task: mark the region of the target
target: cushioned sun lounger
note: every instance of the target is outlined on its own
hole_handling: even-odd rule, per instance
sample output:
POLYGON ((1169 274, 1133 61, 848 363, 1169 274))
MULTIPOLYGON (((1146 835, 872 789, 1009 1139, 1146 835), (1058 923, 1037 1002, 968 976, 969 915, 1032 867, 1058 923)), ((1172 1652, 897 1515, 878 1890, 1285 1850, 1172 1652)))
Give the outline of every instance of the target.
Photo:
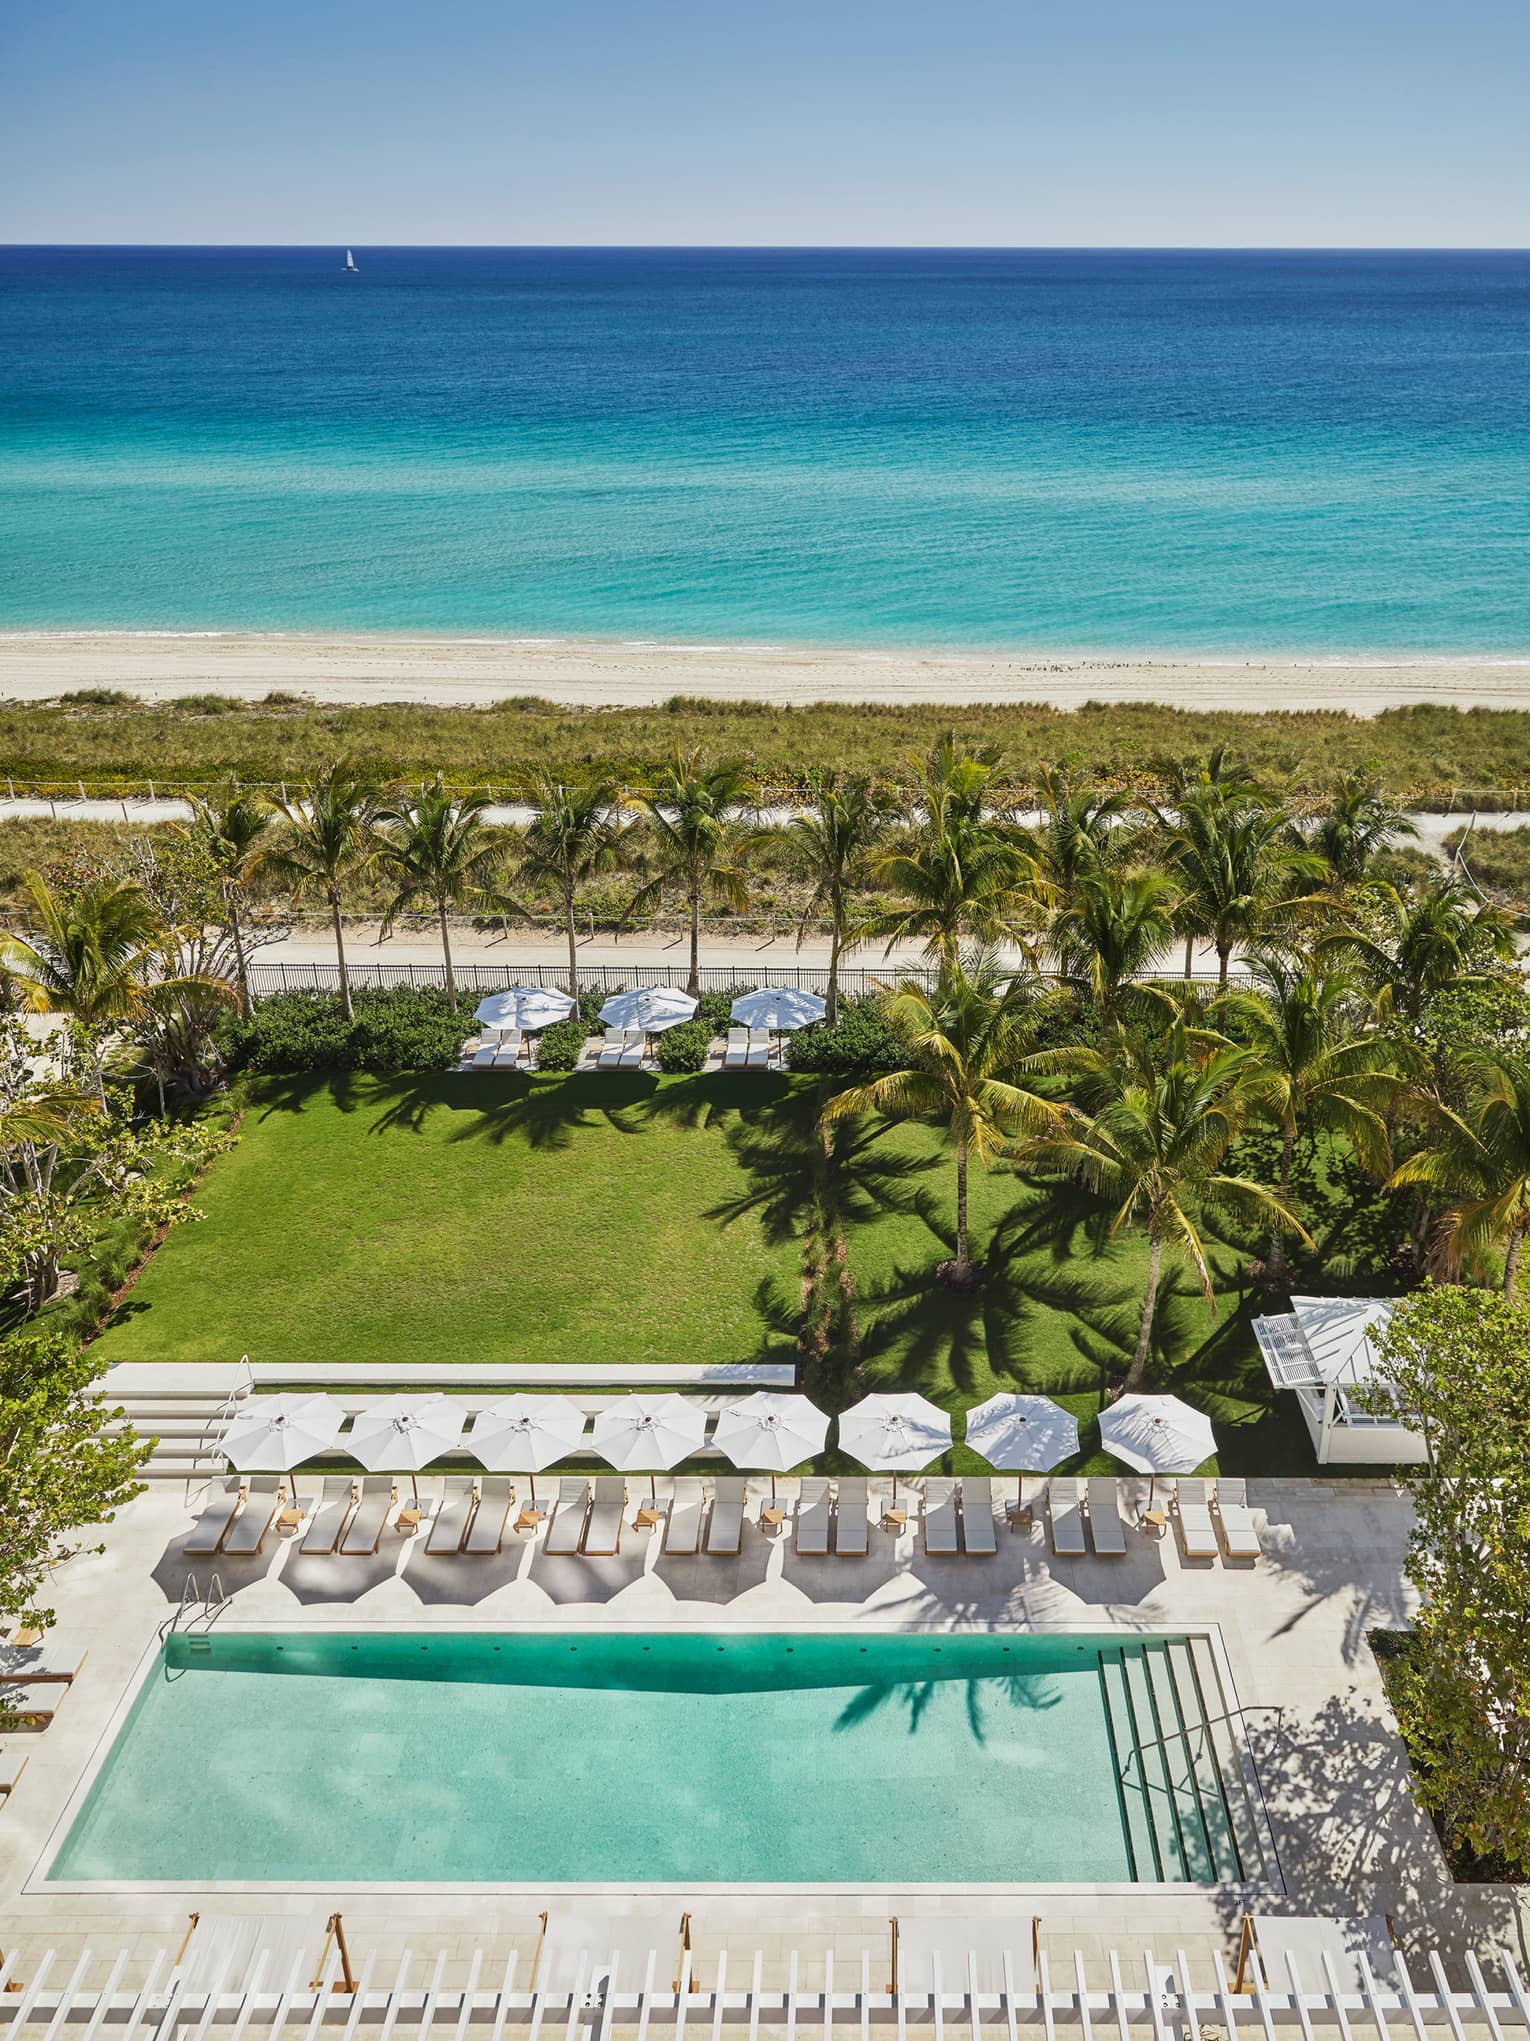
POLYGON ((1240 1477, 1219 1479, 1216 1488, 1216 1509, 1228 1555, 1240 1558, 1258 1558, 1262 1551, 1260 1539, 1246 1500, 1246 1481, 1240 1477))
POLYGON ((1086 1553, 1084 1528, 1079 1502, 1079 1483, 1074 1477, 1054 1477, 1049 1485, 1048 1496, 1053 1548, 1059 1555, 1078 1556, 1086 1553))
POLYGON ((205 1505, 182 1549, 187 1556, 206 1556, 216 1552, 239 1507, 243 1485, 236 1479, 230 1479, 222 1490, 205 1505))
POLYGON ((7 1796, 13 1791, 18 1780, 26 1765, 27 1759, 25 1755, 19 1755, 8 1752, 0 1752, 0 1793, 7 1796))
POLYGON ((693 1479, 676 1479, 669 1509, 664 1541, 664 1552, 685 1555, 695 1555, 699 1550, 705 1499, 701 1483, 693 1479))
POLYGON ((485 1068, 492 1067, 497 1053, 497 1044, 489 1041, 480 1046, 471 1059, 472 1067, 479 1068, 485 1068))
POLYGON ((375 1553, 378 1549, 393 1500, 394 1484, 390 1477, 382 1477, 362 1481, 356 1507, 340 1539, 339 1550, 342 1556, 362 1556, 375 1553))
POLYGON ((585 1479, 566 1477, 560 1480, 557 1501, 544 1543, 546 1552, 556 1554, 574 1554, 579 1551, 590 1499, 589 1483, 585 1479))
POLYGON ((595 1066, 600 1069, 618 1068, 625 1045, 625 1032, 620 1030, 607 1030, 600 1043, 595 1066))
POLYGON ((641 1068, 645 1049, 646 1037, 641 1031, 629 1031, 626 1042, 621 1052, 620 1065, 621 1069, 632 1069, 641 1068))
POLYGON ((433 1553, 454 1553, 459 1550, 473 1512, 475 1501, 475 1489, 472 1481, 459 1479, 449 1482, 441 1505, 434 1516, 426 1542, 426 1550, 433 1553))
POLYGON ((1116 1481, 1109 1477, 1090 1478, 1087 1487, 1087 1514, 1089 1532, 1096 1554, 1120 1556, 1126 1553, 1125 1529, 1119 1512, 1116 1481))
POLYGON ((503 1476, 486 1476, 477 1483, 478 1502, 461 1543, 461 1551, 468 1556, 493 1556, 501 1550, 505 1526, 515 1497, 511 1479, 503 1476))
POLYGON ((7 1729, 32 1731, 44 1729, 52 1719, 63 1696, 69 1690, 67 1682, 41 1682, 33 1684, 16 1683, 0 1688, 0 1718, 4 1719, 7 1729))
POLYGON ((705 1548, 708 1554, 726 1556, 739 1553, 741 1547, 746 1491, 745 1481, 741 1477, 721 1476, 716 1479, 705 1548))
POLYGON ((496 1049, 493 1060, 493 1066, 497 1069, 508 1069, 518 1067, 521 1061, 522 1047, 520 1038, 516 1037, 512 1040, 501 1043, 496 1049))
POLYGON ((580 1548, 586 1554, 596 1556, 611 1556, 619 1551, 627 1493, 624 1479, 620 1475, 596 1477, 593 1499, 580 1548))
POLYGON ((960 1483, 962 1540, 964 1548, 969 1554, 991 1556, 997 1553, 996 1527, 993 1504, 992 1483, 987 1477, 964 1477, 960 1483))
POLYGON ((222 1555, 254 1556, 262 1551, 265 1538, 285 1498, 285 1484, 277 1479, 251 1481, 249 1493, 242 1509, 225 1534, 220 1549, 222 1555))
POLYGON ((77 1676, 87 1655, 86 1648, 62 1643, 50 1637, 44 1644, 24 1646, 8 1642, 0 1643, 0 1683, 23 1682, 70 1682, 77 1676))
POLYGON ((769 1067, 770 1060, 771 1038, 768 1032, 755 1031, 750 1033, 747 1055, 747 1068, 752 1069, 763 1069, 769 1067))
POLYGON ((923 1511, 924 1521, 924 1539, 926 1551, 939 1556, 955 1555, 960 1551, 956 1505, 956 1483, 946 1478, 927 1478, 924 1485, 923 1511))
POLYGON ((1184 1551, 1188 1557, 1217 1558, 1220 1550, 1207 1499, 1208 1482, 1182 1478, 1175 1483, 1175 1501, 1184 1551))
POLYGON ((310 1518, 299 1547, 300 1553, 311 1556, 332 1555, 335 1551, 344 1525, 351 1512, 355 1499, 355 1484, 351 1479, 334 1477, 325 1479, 319 1507, 310 1518))
POLYGON ((798 1552, 807 1556, 822 1556, 828 1553, 832 1510, 830 1481, 821 1477, 803 1477, 795 1522, 795 1539, 798 1552))
POLYGON ((727 1033, 723 1062, 724 1069, 740 1069, 746 1066, 749 1043, 749 1030, 741 1027, 731 1027, 727 1033))
POLYGON ((866 1477, 842 1477, 837 1484, 834 1536, 836 1554, 854 1557, 866 1557, 869 1549, 868 1483, 866 1477))

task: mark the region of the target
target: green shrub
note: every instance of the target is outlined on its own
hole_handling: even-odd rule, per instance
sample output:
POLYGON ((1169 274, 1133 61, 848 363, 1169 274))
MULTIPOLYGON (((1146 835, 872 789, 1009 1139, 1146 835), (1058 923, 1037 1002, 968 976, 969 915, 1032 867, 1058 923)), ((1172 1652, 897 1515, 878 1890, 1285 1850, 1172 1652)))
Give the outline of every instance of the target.
POLYGON ((354 1020, 346 1023, 337 993, 287 992, 259 1002, 249 1018, 232 1016, 221 1025, 220 1044, 231 1067, 262 1074, 291 1074, 329 1069, 358 1070, 383 1075, 409 1070, 444 1067, 454 1059, 467 1032, 467 1017, 452 1014, 444 992, 434 988, 399 987, 359 990, 354 997, 354 1020))
POLYGON ((879 997, 871 995, 841 1003, 839 1020, 832 1026, 824 1024, 798 1031, 789 1038, 788 1063, 793 1072, 840 1075, 875 1076, 902 1066, 906 1050, 879 997))
POLYGON ((542 1030, 537 1039, 537 1064, 540 1071, 550 1073, 570 1072, 576 1068, 589 1030, 582 1020, 572 1018, 553 1024, 542 1030))
POLYGON ((696 1019, 665 1030, 657 1037, 656 1060, 660 1071, 665 1074, 695 1074, 704 1068, 715 1031, 705 1020, 696 1019))

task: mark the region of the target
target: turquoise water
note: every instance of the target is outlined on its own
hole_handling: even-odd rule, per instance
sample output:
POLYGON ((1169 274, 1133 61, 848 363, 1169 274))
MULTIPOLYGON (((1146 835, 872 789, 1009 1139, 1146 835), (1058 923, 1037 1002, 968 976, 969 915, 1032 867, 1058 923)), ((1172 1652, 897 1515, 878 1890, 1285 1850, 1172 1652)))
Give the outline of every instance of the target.
POLYGON ((1110 1752, 1099 1662, 1109 1638, 837 1635, 226 1635, 202 1644, 171 1636, 48 1875, 65 1879, 728 1882, 1118 1881, 1132 1876, 1110 1752))
POLYGON ((1530 653, 1530 255, 977 251, 358 250, 359 276, 343 274, 340 249, 0 249, 0 629, 360 630, 1181 653, 1530 653))

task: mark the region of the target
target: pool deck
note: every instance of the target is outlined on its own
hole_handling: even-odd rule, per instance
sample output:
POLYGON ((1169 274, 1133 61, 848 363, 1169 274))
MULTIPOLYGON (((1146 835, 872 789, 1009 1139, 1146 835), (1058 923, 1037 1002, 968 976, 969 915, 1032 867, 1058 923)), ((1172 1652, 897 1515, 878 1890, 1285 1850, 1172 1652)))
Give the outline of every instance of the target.
MULTIPOLYGON (((1131 1532, 1126 1558, 1058 1559, 1039 1533, 1000 1532, 997 1558, 930 1559, 917 1535, 875 1532, 869 1559, 802 1559, 789 1541, 749 1526, 738 1558, 667 1556, 654 1536, 628 1531, 617 1559, 551 1558, 536 1544, 508 1544, 498 1559, 435 1558, 390 1528, 375 1559, 305 1561, 274 1533, 259 1559, 187 1562, 180 1549, 193 1519, 176 1484, 139 1498, 105 1534, 106 1550, 73 1558, 55 1578, 59 1641, 88 1646, 88 1660, 46 1732, 4 1738, 29 1764, 0 1816, 0 1948, 76 1955, 126 1945, 140 1961, 178 1942, 197 1894, 136 1889, 61 1893, 40 1883, 62 1816, 193 1571, 204 1590, 214 1569, 230 1601, 220 1621, 260 1627, 486 1629, 604 1627, 994 1629, 1063 1627, 1214 1630, 1232 1672, 1284 1877, 1284 1897, 1262 1888, 1255 1904, 1273 1911, 1392 1914, 1404 1941, 1452 1948, 1530 1945, 1530 1892, 1452 1884, 1431 1828, 1409 1798, 1406 1762, 1386 1712, 1365 1632, 1405 1621, 1411 1603, 1401 1570, 1411 1517, 1407 1500, 1382 1482, 1252 1481, 1266 1555, 1255 1565, 1186 1561, 1173 1532, 1159 1541, 1131 1532)), ((353 1951, 445 1948, 453 1961, 531 1951, 542 1907, 586 1915, 645 1912, 665 1946, 689 1909, 700 1968, 724 1949, 743 1960, 828 1951, 857 1963, 864 1948, 886 1955, 888 1914, 999 1915, 1040 1920, 1048 1949, 1208 1954, 1231 1949, 1249 1888, 1031 1886, 1017 1863, 1013 1887, 829 1889, 770 1886, 768 1837, 762 1837, 759 1889, 379 1888, 328 1888, 278 1893, 207 1889, 208 1909, 322 1916, 340 1904, 353 1951)))

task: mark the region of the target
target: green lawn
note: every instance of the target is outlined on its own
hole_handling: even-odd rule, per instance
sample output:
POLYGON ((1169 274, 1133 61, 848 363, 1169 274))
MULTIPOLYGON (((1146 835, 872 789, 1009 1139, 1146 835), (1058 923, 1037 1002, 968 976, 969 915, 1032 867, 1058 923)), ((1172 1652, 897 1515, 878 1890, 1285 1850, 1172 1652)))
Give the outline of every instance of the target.
MULTIPOLYGON (((841 1137, 836 1168, 826 1173, 811 1080, 443 1077, 285 1081, 256 1090, 237 1149, 216 1163, 197 1196, 207 1219, 172 1233, 103 1339, 107 1360, 284 1359, 322 1370, 328 1361, 718 1362, 794 1358, 804 1310, 804 1262, 818 1260, 833 1330, 804 1366, 803 1386, 831 1409, 872 1388, 913 1387, 955 1412, 1003 1387, 1055 1394, 1081 1418, 1085 1466, 1109 1469, 1092 1422, 1134 1345, 1147 1252, 1139 1237, 1111 1238, 1087 1197, 1003 1172, 973 1177, 972 1228, 990 1277, 976 1298, 956 1298, 932 1284, 933 1265, 950 1251, 954 1170, 932 1130, 862 1123, 841 1137)), ((1239 1290, 1252 1242, 1215 1239, 1216 1319, 1185 1269, 1171 1266, 1160 1306, 1150 1386, 1172 1389, 1209 1411, 1218 1429, 1220 1465, 1227 1470, 1309 1472, 1314 1462, 1293 1399, 1272 1397, 1250 1330, 1259 1302, 1239 1290)), ((1304 1174, 1304 1210, 1357 1289, 1376 1288, 1375 1216, 1341 1160, 1319 1153, 1304 1174)), ((951 1464, 978 1467, 959 1446, 951 1464)))

